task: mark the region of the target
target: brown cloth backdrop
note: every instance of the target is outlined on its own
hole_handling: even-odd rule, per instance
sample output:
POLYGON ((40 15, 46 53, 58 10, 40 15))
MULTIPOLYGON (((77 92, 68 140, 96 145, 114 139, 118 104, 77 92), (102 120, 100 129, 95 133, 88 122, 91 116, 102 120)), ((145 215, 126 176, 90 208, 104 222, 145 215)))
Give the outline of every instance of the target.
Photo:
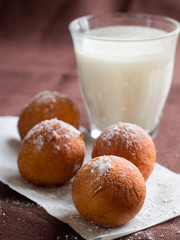
MULTIPOLYGON (((77 75, 76 64, 70 35, 68 29, 69 22, 75 18, 86 15, 113 12, 127 12, 150 13, 165 15, 180 20, 180 0, 174 0, 76 0, 41 0, 37 1, 33 0, 0 0, 0 115, 19 115, 24 106, 31 97, 43 90, 56 90, 65 93, 75 101, 80 109, 82 120, 82 125, 88 127, 88 118, 81 97, 77 79, 77 75)), ((12 190, 4 184, 0 182, 0 240, 38 240, 43 239, 47 240, 56 239, 83 239, 77 234, 70 227, 51 216, 40 206, 28 199, 12 190)), ((162 120, 160 126, 158 135, 155 140, 157 151, 157 161, 163 165, 176 172, 180 173, 180 136, 179 132, 180 116, 180 45, 177 50, 174 78, 168 101, 164 110, 162 120)), ((125 240, 148 239, 180 239, 180 216, 171 220, 140 232, 121 238, 125 240)), ((178 188, 180 183, 177 183, 178 188)))

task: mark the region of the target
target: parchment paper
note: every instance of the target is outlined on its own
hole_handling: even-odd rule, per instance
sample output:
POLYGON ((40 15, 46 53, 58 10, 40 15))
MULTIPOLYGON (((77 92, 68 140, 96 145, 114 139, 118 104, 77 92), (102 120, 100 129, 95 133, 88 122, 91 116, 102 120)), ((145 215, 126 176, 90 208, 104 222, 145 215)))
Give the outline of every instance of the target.
MULTIPOLYGON (((146 183, 147 187, 147 193, 145 202, 143 207, 136 217, 123 226, 115 228, 105 228, 99 227, 83 219, 74 207, 71 195, 71 181, 60 187, 50 187, 46 188, 36 187, 22 179, 18 172, 17 163, 17 156, 20 144, 20 138, 17 129, 17 125, 18 117, 0 117, 0 180, 11 187, 11 188, 29 198, 45 208, 48 213, 68 224, 85 239, 100 239, 109 240, 135 232, 157 224, 180 215, 180 174, 177 174, 156 163, 152 174, 146 183)), ((91 159, 92 139, 85 135, 84 139, 86 144, 86 157, 85 162, 91 159)))

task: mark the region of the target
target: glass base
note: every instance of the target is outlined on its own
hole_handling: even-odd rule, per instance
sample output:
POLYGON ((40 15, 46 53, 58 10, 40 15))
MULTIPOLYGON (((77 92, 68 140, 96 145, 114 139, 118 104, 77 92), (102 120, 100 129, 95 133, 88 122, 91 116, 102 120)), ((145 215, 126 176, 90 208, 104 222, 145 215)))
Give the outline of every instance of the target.
POLYGON ((157 136, 159 125, 158 123, 153 130, 149 131, 146 132, 151 136, 152 140, 153 139, 157 136))
POLYGON ((91 124, 90 135, 93 139, 94 139, 98 138, 102 131, 95 126, 96 125, 91 124))

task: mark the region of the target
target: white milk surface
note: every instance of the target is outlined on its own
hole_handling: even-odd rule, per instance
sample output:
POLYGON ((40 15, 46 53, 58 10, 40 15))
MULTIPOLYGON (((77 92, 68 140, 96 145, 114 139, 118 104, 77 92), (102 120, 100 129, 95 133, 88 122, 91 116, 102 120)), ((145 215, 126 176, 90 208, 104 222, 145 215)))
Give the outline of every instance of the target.
MULTIPOLYGON (((100 130, 120 121, 135 123, 148 131, 150 131, 158 125, 161 113, 167 97, 170 88, 172 77, 174 61, 174 51, 171 46, 170 41, 162 38, 152 39, 157 36, 161 36, 166 33, 156 29, 144 27, 108 27, 100 29, 92 30, 95 37, 84 37, 82 42, 75 47, 79 73, 80 83, 86 104, 89 110, 90 121, 100 130), (105 36, 109 38, 108 40, 101 39, 97 39, 96 36, 105 36), (119 41, 120 38, 127 41, 119 41), (139 38, 145 41, 138 41, 139 38), (111 36, 113 36, 113 41, 111 36)), ((90 30, 89 35, 92 34, 90 30)))

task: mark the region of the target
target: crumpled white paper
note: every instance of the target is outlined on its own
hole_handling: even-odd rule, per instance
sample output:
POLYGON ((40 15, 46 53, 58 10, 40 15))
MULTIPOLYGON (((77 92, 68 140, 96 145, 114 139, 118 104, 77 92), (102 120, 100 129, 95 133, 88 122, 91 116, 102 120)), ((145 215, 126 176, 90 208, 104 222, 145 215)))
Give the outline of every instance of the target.
MULTIPOLYGON (((177 174, 156 163, 154 170, 147 182, 147 193, 145 202, 143 207, 136 217, 123 226, 115 228, 103 228, 95 225, 83 219, 74 207, 71 195, 71 181, 60 187, 51 187, 43 188, 34 186, 23 180, 19 174, 17 166, 17 156, 20 143, 20 138, 17 129, 17 125, 18 117, 0 117, 0 180, 11 187, 13 189, 39 204, 46 209, 48 213, 68 224, 85 239, 101 239, 108 240, 123 236, 146 228, 180 215, 180 174, 177 174)), ((85 135, 86 149, 86 157, 85 161, 91 160, 91 154, 92 140, 85 135)))

